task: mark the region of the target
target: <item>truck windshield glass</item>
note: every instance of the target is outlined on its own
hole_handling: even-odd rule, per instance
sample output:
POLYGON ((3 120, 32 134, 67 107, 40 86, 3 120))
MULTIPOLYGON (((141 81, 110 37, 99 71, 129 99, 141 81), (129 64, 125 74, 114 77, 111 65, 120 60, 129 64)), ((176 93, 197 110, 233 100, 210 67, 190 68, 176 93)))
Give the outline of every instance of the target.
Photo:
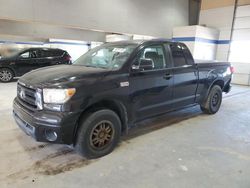
POLYGON ((129 57, 130 55, 136 47, 136 45, 134 44, 128 44, 124 45, 103 45, 99 47, 92 49, 83 55, 74 62, 73 65, 80 65, 90 67, 102 68, 107 69, 115 70, 120 69, 129 57))

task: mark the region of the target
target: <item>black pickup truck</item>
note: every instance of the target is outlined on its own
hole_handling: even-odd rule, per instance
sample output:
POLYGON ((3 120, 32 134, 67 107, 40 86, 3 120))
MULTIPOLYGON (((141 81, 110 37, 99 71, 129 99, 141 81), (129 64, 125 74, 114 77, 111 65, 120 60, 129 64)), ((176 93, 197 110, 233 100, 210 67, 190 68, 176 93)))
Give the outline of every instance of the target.
POLYGON ((161 40, 152 40, 148 41, 127 41, 105 44, 91 50, 82 56, 71 65, 54 66, 32 71, 19 79, 17 87, 17 96, 14 100, 13 109, 13 114, 17 123, 27 134, 32 136, 38 141, 73 145, 80 154, 88 158, 96 158, 110 153, 116 146, 122 134, 127 132, 136 122, 171 111, 194 105, 200 105, 202 111, 208 114, 214 114, 219 110, 222 100, 222 92, 229 92, 233 69, 229 63, 209 63, 195 64, 191 53, 184 44, 161 40))

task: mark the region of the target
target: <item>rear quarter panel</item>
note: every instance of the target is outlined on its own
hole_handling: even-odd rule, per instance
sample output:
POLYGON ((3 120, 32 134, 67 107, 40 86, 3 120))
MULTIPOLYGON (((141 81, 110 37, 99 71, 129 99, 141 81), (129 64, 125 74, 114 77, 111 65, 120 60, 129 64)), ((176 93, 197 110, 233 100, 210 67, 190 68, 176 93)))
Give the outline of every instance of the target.
POLYGON ((212 87, 215 82, 223 82, 223 86, 222 91, 226 85, 229 84, 230 84, 232 75, 229 68, 230 68, 230 63, 198 63, 196 65, 199 72, 199 80, 197 90, 197 95, 196 102, 201 103, 206 99, 211 87, 212 87))

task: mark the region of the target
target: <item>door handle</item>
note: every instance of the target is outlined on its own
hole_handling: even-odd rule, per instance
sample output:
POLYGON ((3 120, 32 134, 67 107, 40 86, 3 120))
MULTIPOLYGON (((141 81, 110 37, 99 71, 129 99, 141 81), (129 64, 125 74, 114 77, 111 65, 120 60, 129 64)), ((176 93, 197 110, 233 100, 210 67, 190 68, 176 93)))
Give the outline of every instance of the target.
POLYGON ((162 77, 167 80, 171 79, 173 75, 171 74, 166 74, 162 77))

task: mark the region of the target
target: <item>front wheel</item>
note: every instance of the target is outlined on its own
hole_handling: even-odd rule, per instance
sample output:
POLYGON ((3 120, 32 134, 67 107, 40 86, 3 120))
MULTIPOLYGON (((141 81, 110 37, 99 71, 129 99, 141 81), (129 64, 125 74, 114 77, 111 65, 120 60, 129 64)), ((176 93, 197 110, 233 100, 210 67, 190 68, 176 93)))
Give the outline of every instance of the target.
POLYGON ((85 157, 91 159, 100 157, 111 153, 118 143, 120 139, 121 131, 121 123, 120 119, 116 113, 110 110, 100 110, 90 114, 85 118, 80 121, 80 128, 78 132, 77 139, 75 147, 76 151, 85 157))
POLYGON ((209 93, 208 97, 204 105, 201 105, 201 109, 204 113, 211 114, 215 114, 220 108, 222 100, 222 90, 220 86, 216 85, 214 85, 211 89, 209 93))
POLYGON ((8 82, 12 81, 13 77, 14 79, 14 74, 10 69, 6 68, 2 68, 1 70, 0 68, 0 81, 3 82, 8 82))

